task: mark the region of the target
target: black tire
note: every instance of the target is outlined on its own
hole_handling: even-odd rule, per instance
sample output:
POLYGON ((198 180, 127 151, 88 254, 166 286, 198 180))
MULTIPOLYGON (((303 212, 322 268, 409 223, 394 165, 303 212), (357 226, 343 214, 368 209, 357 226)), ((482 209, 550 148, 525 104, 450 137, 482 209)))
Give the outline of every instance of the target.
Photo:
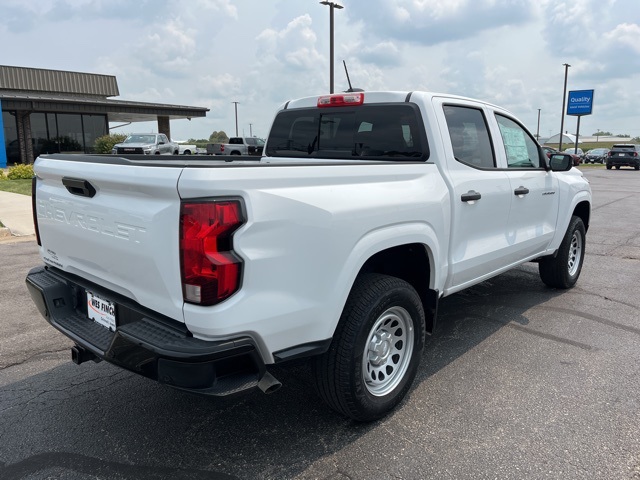
POLYGON ((188 150, 186 150, 182 153, 185 155, 191 155, 191 151, 187 149, 188 150))
POLYGON ((330 347, 326 353, 314 359, 312 369, 318 394, 334 410, 354 420, 365 422, 381 418, 394 408, 408 392, 416 375, 424 346, 425 332, 425 315, 419 295, 409 283, 395 277, 376 274, 362 274, 356 281, 350 293, 330 347))
POLYGON ((539 264, 539 272, 541 279, 547 286, 555 288, 566 289, 573 287, 577 281, 581 271, 584 259, 585 251, 586 230, 583 222, 581 218, 573 215, 556 256, 551 256, 540 259, 539 264))
POLYGON ((606 169, 610 170, 612 167, 610 164, 606 164, 606 169))
POLYGON ((618 171, 621 167, 620 165, 616 165, 615 167, 618 171))

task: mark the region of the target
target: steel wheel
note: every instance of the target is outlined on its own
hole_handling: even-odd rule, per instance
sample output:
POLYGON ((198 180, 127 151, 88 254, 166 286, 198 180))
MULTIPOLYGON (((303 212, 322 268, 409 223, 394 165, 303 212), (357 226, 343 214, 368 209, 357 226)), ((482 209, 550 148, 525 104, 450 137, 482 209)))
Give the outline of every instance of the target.
POLYGON ((583 246, 583 238, 581 233, 579 230, 575 230, 572 236, 568 258, 568 272, 570 276, 574 276, 577 272, 580 267, 582 258, 583 258, 582 252, 583 246))
POLYGON ((581 271, 584 259, 585 251, 585 247, 586 229, 581 218, 573 215, 557 254, 541 258, 538 263, 540 276, 543 282, 550 287, 566 289, 574 286, 577 281, 581 271))
POLYGON ((317 392, 331 408, 357 421, 371 421, 381 418, 399 404, 409 390, 416 375, 424 345, 425 331, 425 315, 421 300, 416 290, 407 282, 398 278, 380 274, 367 273, 358 276, 348 298, 329 349, 314 359, 312 367, 317 392))
POLYGON ((411 359, 414 342, 414 332, 410 315, 403 307, 395 306, 385 311, 377 320, 369 333, 364 352, 362 370, 366 388, 373 396, 384 396, 394 389, 403 378, 411 359))

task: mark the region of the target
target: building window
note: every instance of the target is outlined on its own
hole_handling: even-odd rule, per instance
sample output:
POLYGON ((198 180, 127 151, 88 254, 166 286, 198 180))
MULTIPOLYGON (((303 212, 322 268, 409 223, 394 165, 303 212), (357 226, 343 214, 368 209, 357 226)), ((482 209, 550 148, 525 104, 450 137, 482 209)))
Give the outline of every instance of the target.
POLYGON ((95 142, 97 138, 107 134, 107 123, 105 115, 82 115, 83 128, 84 134, 84 146, 85 153, 95 153, 95 142))
POLYGON ((57 123, 59 135, 58 135, 57 139, 59 146, 60 152, 76 153, 80 152, 84 152, 84 145, 81 114, 57 114, 57 123))

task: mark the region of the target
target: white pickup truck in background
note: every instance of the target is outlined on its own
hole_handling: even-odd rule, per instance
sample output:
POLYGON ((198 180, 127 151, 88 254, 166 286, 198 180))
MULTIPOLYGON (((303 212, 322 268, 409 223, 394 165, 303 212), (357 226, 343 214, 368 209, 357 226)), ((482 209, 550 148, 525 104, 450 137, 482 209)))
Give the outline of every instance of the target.
POLYGON ((179 150, 179 154, 182 155, 193 155, 197 154, 198 150, 196 145, 194 144, 190 144, 178 143, 179 150))
POLYGON ((270 366, 307 358, 320 396, 335 410, 360 422, 380 418, 396 406, 409 390, 419 366, 426 335, 434 331, 438 300, 529 261, 538 262, 541 281, 553 288, 571 288, 580 277, 591 208, 591 188, 566 154, 547 156, 524 126, 510 112, 491 104, 460 97, 422 92, 359 92, 310 97, 288 102, 277 111, 262 158, 167 160, 59 154, 38 157, 35 166, 33 205, 37 236, 44 265, 31 269, 26 280, 33 300, 46 320, 76 343, 71 355, 75 363, 104 360, 175 388, 211 395, 226 395, 258 387, 268 393, 280 386, 268 371, 270 366))
POLYGON ((179 154, 179 147, 177 143, 170 141, 168 137, 164 134, 158 133, 135 133, 129 135, 122 143, 114 145, 112 150, 112 154, 124 155, 131 154, 160 155, 175 155, 179 154))
POLYGON ((228 143, 213 143, 206 146, 208 154, 217 155, 244 155, 259 156, 263 154, 264 140, 256 137, 231 137, 228 143))

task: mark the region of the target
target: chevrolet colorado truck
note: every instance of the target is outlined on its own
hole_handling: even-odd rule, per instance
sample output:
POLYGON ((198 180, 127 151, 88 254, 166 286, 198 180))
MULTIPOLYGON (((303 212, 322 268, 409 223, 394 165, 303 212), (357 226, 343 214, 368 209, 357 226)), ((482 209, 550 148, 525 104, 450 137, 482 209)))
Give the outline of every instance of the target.
POLYGON ((418 369, 426 336, 435 329, 438 300, 527 262, 537 262, 542 283, 563 290, 576 284, 583 264, 591 205, 591 187, 567 154, 546 155, 527 129, 511 113, 495 105, 462 97, 422 92, 356 92, 289 100, 277 110, 262 157, 194 157, 164 161, 130 156, 44 155, 36 159, 33 186, 34 221, 43 264, 32 269, 25 280, 33 300, 47 321, 75 342, 71 359, 76 363, 103 360, 175 388, 219 397, 257 388, 269 393, 281 386, 268 369, 295 361, 309 361, 318 395, 334 410, 360 422, 378 419, 394 408, 408 392, 418 369))
POLYGON ((207 144, 207 153, 214 155, 254 155, 259 156, 263 154, 264 140, 256 137, 231 137, 228 144, 222 143, 217 143, 207 144))
POLYGON ((169 140, 165 134, 153 133, 140 133, 136 134, 130 134, 122 143, 114 145, 111 154, 126 154, 165 155, 177 155, 180 153, 178 144, 169 140))

